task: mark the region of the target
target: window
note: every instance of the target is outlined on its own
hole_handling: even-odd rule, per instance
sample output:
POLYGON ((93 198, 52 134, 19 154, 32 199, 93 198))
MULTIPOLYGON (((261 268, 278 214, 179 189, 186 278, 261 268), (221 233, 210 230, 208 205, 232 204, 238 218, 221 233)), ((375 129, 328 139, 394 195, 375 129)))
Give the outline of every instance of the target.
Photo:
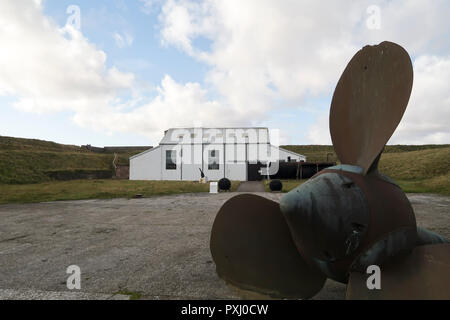
POLYGON ((231 143, 235 143, 237 142, 236 139, 236 134, 234 133, 230 133, 228 136, 227 142, 231 143))
POLYGON ((210 150, 209 153, 208 166, 208 170, 219 170, 219 151, 217 150, 210 150))
POLYGON ((166 150, 166 170, 176 170, 176 150, 166 150))

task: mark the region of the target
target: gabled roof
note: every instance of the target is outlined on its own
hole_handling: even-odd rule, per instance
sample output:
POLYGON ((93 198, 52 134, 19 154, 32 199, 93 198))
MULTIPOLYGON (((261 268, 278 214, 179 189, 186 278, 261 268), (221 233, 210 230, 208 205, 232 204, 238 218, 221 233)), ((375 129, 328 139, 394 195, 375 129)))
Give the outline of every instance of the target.
POLYGON ((298 156, 303 157, 306 159, 306 156, 299 154, 290 150, 284 149, 286 148, 278 147, 279 149, 284 151, 285 152, 298 156))
MULTIPOLYGON (((197 144, 204 143, 265 143, 270 144, 268 128, 260 127, 234 127, 232 128, 171 128, 165 131, 165 135, 161 141, 160 146, 144 151, 129 158, 132 159, 157 149, 162 145, 167 145, 190 144, 195 143, 197 144)), ((306 159, 305 156, 277 146, 270 145, 283 151, 306 159)))
POLYGON ((137 154, 132 156, 129 158, 130 160, 136 157, 143 155, 147 153, 155 150, 159 148, 160 148, 160 146, 156 146, 158 147, 152 148, 150 149, 137 154))
POLYGON ((160 143, 160 145, 169 144, 180 144, 203 143, 261 143, 270 143, 268 128, 260 127, 231 127, 229 128, 173 128, 166 130, 163 138, 160 143))

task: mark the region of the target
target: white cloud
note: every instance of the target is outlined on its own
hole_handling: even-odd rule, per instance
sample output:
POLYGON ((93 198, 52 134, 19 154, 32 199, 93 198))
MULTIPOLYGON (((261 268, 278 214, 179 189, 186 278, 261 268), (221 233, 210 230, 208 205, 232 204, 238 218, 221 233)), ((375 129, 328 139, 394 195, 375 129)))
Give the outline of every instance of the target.
POLYGON ((122 35, 119 33, 115 32, 113 35, 114 41, 115 39, 116 45, 120 48, 122 48, 127 47, 132 45, 134 40, 133 36, 126 32, 122 35))
POLYGON ((329 116, 328 112, 326 113, 321 113, 317 118, 316 122, 309 126, 307 135, 312 145, 313 144, 325 144, 330 145, 332 144, 331 137, 329 131, 329 116))
MULTIPOLYGON (((450 57, 440 57, 423 55, 416 59, 413 65, 414 71, 414 84, 410 100, 404 116, 392 138, 389 140, 389 144, 441 144, 450 142, 450 127, 449 123, 450 115, 450 92, 449 88, 450 78, 450 57)), ((328 113, 322 113, 317 119, 316 123, 311 125, 308 132, 308 137, 313 144, 331 144, 331 139, 329 135, 329 117, 328 113)))
POLYGON ((240 116, 233 112, 229 112, 228 108, 216 101, 207 100, 206 91, 202 89, 198 83, 192 83, 180 84, 174 81, 170 76, 166 75, 157 89, 157 96, 149 102, 130 112, 126 113, 119 111, 113 111, 109 114, 96 117, 91 114, 85 113, 78 113, 74 118, 77 123, 83 126, 90 126, 100 128, 107 131, 129 131, 132 127, 134 132, 142 133, 152 137, 160 136, 165 129, 175 127, 193 126, 195 124, 204 123, 214 126, 221 126, 224 122, 229 123, 238 123, 242 122, 240 116))
POLYGON ((141 11, 145 13, 146 14, 150 14, 154 12, 155 12, 157 7, 160 6, 163 0, 140 0, 138 1, 142 3, 141 11))
MULTIPOLYGON (((346 64, 357 50, 367 44, 377 44, 385 40, 394 41, 404 46, 417 61, 430 54, 434 54, 437 58, 448 51, 450 41, 445 37, 450 24, 446 14, 450 9, 450 4, 445 1, 360 1, 356 2, 342 1, 315 2, 307 1, 281 1, 259 0, 235 1, 205 0, 200 2, 184 0, 168 0, 164 6, 160 17, 163 27, 161 31, 163 44, 176 46, 190 55, 209 64, 211 68, 207 80, 223 97, 226 102, 233 106, 268 113, 280 105, 296 107, 311 96, 331 95, 335 85, 346 64), (381 8, 381 30, 371 30, 366 27, 366 21, 369 16, 366 10, 374 2, 381 8), (211 50, 203 50, 195 46, 195 40, 202 37, 211 40, 211 50)), ((401 130, 406 134, 396 135, 401 143, 420 143, 406 128, 412 128, 418 125, 423 126, 436 143, 448 142, 448 136, 442 132, 443 127, 432 125, 419 117, 413 121, 411 117, 405 117, 401 130)), ((412 98, 411 109, 427 100, 434 100, 433 113, 438 118, 443 116, 448 108, 445 90, 439 92, 439 99, 429 96, 436 90, 424 90, 423 99, 412 98)), ((311 127, 308 135, 312 143, 329 143, 328 122, 321 116, 311 127)), ((419 89, 432 83, 422 79, 426 74, 417 69, 415 78, 419 89)), ((444 70, 438 70, 430 76, 434 79, 448 79, 444 70)))
POLYGON ((75 122, 81 126, 87 126, 107 132, 131 132, 145 135, 154 140, 168 127, 185 125, 195 121, 220 125, 221 121, 232 123, 238 123, 242 114, 234 112, 219 102, 208 100, 205 92, 198 83, 179 84, 169 76, 165 76, 152 99, 145 99, 150 93, 148 88, 143 88, 132 73, 125 73, 114 67, 106 67, 107 55, 90 42, 77 30, 71 27, 60 28, 43 15, 40 6, 20 1, 1 1, 0 6, 0 39, 2 46, 0 53, 0 95, 15 97, 14 107, 25 111, 38 113, 68 111, 73 112, 75 122))
POLYGON ((106 54, 87 41, 79 31, 71 27, 58 28, 50 21, 43 16, 39 6, 31 6, 26 1, 2 1, 0 5, 0 11, 2 15, 0 25, 0 39, 2 46, 0 53, 0 94, 15 96, 17 100, 14 105, 23 110, 36 112, 59 111, 68 109, 76 111, 85 112, 92 108, 107 109, 109 101, 113 99, 114 94, 130 87, 134 79, 132 74, 120 72, 115 68, 105 68, 106 54))
POLYGON ((328 92, 351 55, 359 47, 343 30, 352 30, 362 17, 356 17, 355 10, 362 12, 361 6, 347 6, 341 10, 342 2, 333 2, 324 10, 323 4, 300 1, 285 2, 261 1, 208 1, 198 2, 169 0, 163 8, 161 16, 164 26, 161 32, 164 44, 172 44, 201 60, 210 64, 212 68, 208 79, 231 104, 254 109, 263 108, 267 110, 273 107, 275 99, 299 101, 309 94, 318 94, 328 92), (198 37, 205 37, 212 41, 211 51, 202 51, 193 45, 193 40, 198 37))
MULTIPOLYGON (((209 66, 210 70, 205 80, 208 88, 217 95, 211 100, 209 93, 197 83, 178 83, 167 74, 154 93, 142 88, 134 75, 106 65, 107 55, 84 37, 80 32, 69 27, 61 29, 44 16, 38 0, 22 1, 0 1, 0 95, 8 95, 16 98, 15 107, 34 112, 73 111, 75 123, 105 131, 141 133, 155 140, 168 127, 192 125, 197 122, 206 125, 244 125, 257 124, 265 120, 280 106, 298 108, 306 99, 331 95, 335 85, 344 67, 355 52, 365 44, 374 44, 386 40, 398 42, 408 50, 415 60, 415 82, 410 106, 398 131, 391 141, 398 143, 448 142, 449 134, 446 124, 450 100, 447 88, 450 79, 448 50, 450 42, 446 36, 450 21, 446 16, 450 3, 438 0, 433 2, 416 0, 388 1, 331 1, 327 2, 250 0, 242 1, 205 0, 201 1, 169 0, 162 4, 160 19, 161 40, 164 45, 176 47, 209 66), (367 7, 373 2, 381 7, 381 30, 366 29, 367 7), (207 39, 211 45, 208 49, 197 45, 197 39, 207 39), (151 93, 155 96, 146 100, 151 93)), ((329 143, 327 114, 311 124, 309 135, 311 143, 329 143)), ((115 33, 114 37, 118 46, 130 45, 134 41, 124 33, 115 33)), ((161 2, 142 0, 144 8, 154 9, 161 2)))
POLYGON ((423 55, 416 59, 414 63, 415 78, 412 93, 409 104, 402 121, 393 137, 392 137, 389 144, 400 144, 404 141, 408 141, 413 144, 437 144, 450 142, 450 92, 449 88, 450 80, 450 56, 446 57, 442 57, 423 55))

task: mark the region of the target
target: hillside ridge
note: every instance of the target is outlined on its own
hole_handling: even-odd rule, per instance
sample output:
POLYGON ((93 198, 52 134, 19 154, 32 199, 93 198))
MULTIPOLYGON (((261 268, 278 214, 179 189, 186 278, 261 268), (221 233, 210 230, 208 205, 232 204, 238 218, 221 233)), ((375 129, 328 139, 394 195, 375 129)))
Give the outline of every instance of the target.
MULTIPOLYGON (((80 146, 60 144, 55 142, 36 139, 19 138, 0 136, 0 184, 30 184, 51 181, 53 176, 57 176, 59 171, 65 174, 81 171, 98 171, 102 173, 113 170, 112 162, 114 158, 114 154, 110 152, 96 152, 80 146)), ((407 186, 406 191, 422 190, 424 186, 433 186, 433 190, 448 192, 450 181, 450 144, 442 145, 387 145, 380 160, 379 171, 402 183, 402 187, 407 186)), ((331 145, 284 145, 283 148, 305 155, 309 162, 323 162, 327 161, 339 162, 331 145)), ((130 156, 141 152, 143 147, 136 147, 138 150, 121 149, 127 152, 119 153, 118 164, 128 164, 130 156)))

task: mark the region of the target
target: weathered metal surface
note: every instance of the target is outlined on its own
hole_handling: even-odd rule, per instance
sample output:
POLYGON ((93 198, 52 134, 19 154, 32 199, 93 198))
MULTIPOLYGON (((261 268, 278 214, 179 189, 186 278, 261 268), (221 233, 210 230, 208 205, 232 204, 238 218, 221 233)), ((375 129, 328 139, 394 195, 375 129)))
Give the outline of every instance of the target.
MULTIPOLYGON (((450 277, 450 273, 442 273, 447 270, 450 257, 447 246, 439 245, 441 249, 414 249, 418 245, 446 242, 438 235, 422 229, 417 230, 415 217, 412 207, 402 190, 392 180, 378 172, 378 164, 383 148, 395 130, 402 117, 408 103, 412 88, 413 72, 409 54, 400 46, 390 42, 384 42, 376 46, 366 46, 353 57, 340 78, 334 93, 330 113, 330 130, 335 151, 342 164, 319 172, 312 179, 285 195, 278 206, 275 202, 249 195, 231 200, 221 208, 214 224, 211 241, 211 249, 219 274, 228 280, 246 287, 283 296, 299 295, 303 297, 311 296, 323 286, 323 274, 339 282, 347 283, 352 274, 350 297, 367 294, 361 288, 361 279, 357 276, 364 273, 369 265, 388 265, 402 256, 408 257, 397 268, 394 264, 386 269, 390 275, 398 275, 399 270, 406 271, 409 277, 431 282, 432 288, 426 289, 428 285, 406 285, 402 290, 412 289, 412 296, 419 296, 418 289, 429 290, 431 297, 442 296, 442 286, 435 286, 436 277, 445 276, 450 277), (444 264, 434 264, 433 255, 444 264), (414 261, 420 265, 416 271, 412 270, 414 261), (429 270, 435 270, 437 275, 432 276, 429 270)), ((402 286, 388 276, 388 287, 393 288, 394 298, 402 286)), ((379 297, 388 297, 390 293, 385 292, 379 297)))
POLYGON ((330 113, 330 130, 334 149, 340 160, 344 164, 356 165, 362 167, 365 174, 393 133, 400 121, 408 104, 413 82, 413 72, 411 60, 407 52, 400 46, 391 42, 383 42, 375 46, 366 46, 357 53, 348 64, 337 85, 333 95, 330 113))
POLYGON ((362 190, 349 178, 341 174, 331 172, 320 174, 287 194, 281 199, 280 208, 287 221, 297 247, 308 255, 321 260, 332 262, 343 259, 353 253, 364 239, 369 223, 369 208, 362 190))
POLYGON ((415 246, 417 242, 417 231, 412 225, 411 227, 395 228, 393 231, 386 234, 382 234, 380 238, 372 241, 372 245, 357 257, 355 259, 352 263, 349 269, 351 271, 357 271, 362 272, 367 269, 368 266, 373 265, 380 265, 391 258, 405 253, 409 253, 415 246))
POLYGON ((364 272, 351 272, 347 290, 347 299, 397 299, 408 300, 419 299, 450 300, 450 244, 437 244, 416 247, 411 254, 403 255, 397 257, 380 266, 381 272, 381 290, 375 289, 369 290, 367 286, 367 280, 370 275, 364 272))
POLYGON ((232 198, 223 205, 217 215, 212 229, 210 246, 213 259, 216 263, 217 273, 225 280, 238 287, 276 297, 307 298, 314 296, 322 287, 327 278, 318 271, 312 268, 306 263, 293 243, 288 227, 280 211, 278 203, 252 194, 243 194, 232 198))
POLYGON ((358 174, 363 174, 364 169, 362 167, 351 165, 341 164, 328 168, 329 169, 343 171, 352 172, 358 174))
POLYGON ((381 263, 390 257, 406 250, 410 250, 417 244, 417 235, 415 217, 411 206, 401 189, 385 180, 375 172, 366 176, 345 170, 346 166, 338 169, 326 169, 317 174, 313 179, 291 191, 281 199, 280 206, 282 212, 285 216, 296 245, 310 261, 329 277, 337 281, 347 283, 350 269, 363 270, 372 263, 381 263))
POLYGON ((417 228, 418 240, 417 244, 418 246, 423 245, 438 244, 449 243, 449 241, 440 235, 424 228, 418 227, 417 228))

